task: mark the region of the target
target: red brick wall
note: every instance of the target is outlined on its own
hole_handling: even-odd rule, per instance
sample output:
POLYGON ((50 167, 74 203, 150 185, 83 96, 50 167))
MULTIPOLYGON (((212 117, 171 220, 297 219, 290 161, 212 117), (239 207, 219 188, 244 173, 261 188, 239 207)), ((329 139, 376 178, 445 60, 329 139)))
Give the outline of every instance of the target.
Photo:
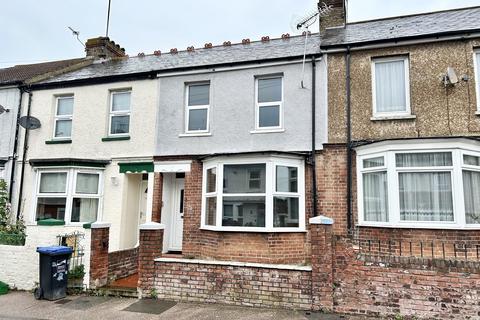
POLYGON ((159 298, 185 301, 219 303, 248 306, 263 307, 279 307, 301 309, 307 310, 311 308, 311 271, 285 270, 262 268, 188 263, 157 262, 155 286, 159 298))
POLYGON ((316 162, 317 182, 317 197, 319 214, 332 218, 335 222, 333 229, 334 233, 338 235, 347 235, 347 153, 345 145, 325 145, 323 150, 317 154, 316 162))
POLYGON ((138 273, 139 277, 138 286, 144 293, 152 289, 155 275, 155 264, 154 259, 161 256, 162 252, 163 236, 163 229, 153 230, 144 230, 140 229, 140 239, 138 251, 138 273))
POLYGON ((138 271, 138 248, 133 248, 133 249, 111 252, 108 255, 108 260, 109 264, 108 269, 108 277, 109 281, 124 278, 137 273, 138 271))
MULTIPOLYGON (((387 263, 380 263, 365 262, 357 258, 357 254, 350 244, 340 241, 335 245, 336 253, 334 265, 334 303, 336 312, 345 313, 358 313, 376 316, 381 315, 398 315, 429 319, 436 318, 443 319, 447 318, 470 319, 480 317, 480 306, 478 302, 480 298, 480 269, 477 262, 477 269, 475 273, 459 268, 438 268, 430 262, 420 266, 407 262, 401 265, 394 265, 387 263)), ((454 263, 452 265, 464 265, 454 263)))
POLYGON ((152 221, 160 223, 161 221, 162 200, 163 186, 163 177, 162 173, 155 173, 154 176, 154 187, 153 196, 152 217, 152 221))
MULTIPOLYGON (((182 254, 186 257, 192 257, 206 259, 267 263, 290 263, 295 264, 308 262, 310 258, 310 244, 308 232, 300 233, 263 233, 241 232, 217 232, 205 230, 200 230, 201 216, 202 186, 202 162, 193 160, 190 171, 185 174, 185 204, 184 225, 182 254)), ((306 172, 306 218, 308 230, 308 218, 312 215, 311 196, 311 169, 307 165, 306 172)))
POLYGON ((90 247, 91 245, 90 268, 90 286, 94 288, 99 287, 106 285, 108 281, 109 261, 108 249, 109 247, 109 228, 108 227, 104 228, 91 228, 91 240, 90 247))

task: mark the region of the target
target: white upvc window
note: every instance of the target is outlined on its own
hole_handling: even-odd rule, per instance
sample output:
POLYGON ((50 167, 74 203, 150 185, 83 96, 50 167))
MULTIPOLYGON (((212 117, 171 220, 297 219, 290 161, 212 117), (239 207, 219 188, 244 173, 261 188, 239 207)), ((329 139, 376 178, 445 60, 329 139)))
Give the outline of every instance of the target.
POLYGON ((267 77, 257 77, 255 82, 256 92, 255 124, 255 129, 260 131, 279 130, 283 129, 283 76, 269 76, 267 77))
POLYGON ((3 163, 0 163, 0 179, 5 180, 5 167, 3 163))
POLYGON ((123 90, 121 91, 110 91, 110 103, 109 126, 109 136, 124 136, 129 134, 130 130, 131 102, 131 90, 123 90))
POLYGON ((477 107, 477 114, 480 114, 480 50, 476 50, 475 49, 473 58, 474 62, 474 67, 475 79, 476 87, 477 107))
POLYGON ((304 164, 302 159, 276 157, 244 157, 236 159, 224 158, 204 162, 203 179, 202 228, 216 231, 291 232, 305 231, 305 207, 304 164))
POLYGON ((455 229, 470 228, 480 228, 480 146, 467 143, 436 142, 432 143, 410 143, 362 147, 357 151, 358 193, 359 224, 366 226, 455 229))
POLYGON ((73 116, 74 96, 56 96, 55 115, 53 137, 55 139, 71 139, 72 125, 73 116))
POLYGON ((372 90, 373 112, 373 116, 377 118, 388 117, 399 117, 411 115, 410 99, 409 68, 409 58, 406 56, 395 57, 379 58, 372 59, 372 90))
POLYGON ((39 169, 37 173, 37 179, 33 215, 32 221, 51 219, 63 220, 67 224, 73 225, 96 221, 101 204, 102 194, 101 183, 102 185, 102 172, 98 170, 74 168, 60 168, 56 169, 39 169))
POLYGON ((202 133, 209 133, 209 121, 210 99, 210 83, 196 83, 194 84, 188 84, 186 87, 185 129, 185 133, 189 134, 202 133))

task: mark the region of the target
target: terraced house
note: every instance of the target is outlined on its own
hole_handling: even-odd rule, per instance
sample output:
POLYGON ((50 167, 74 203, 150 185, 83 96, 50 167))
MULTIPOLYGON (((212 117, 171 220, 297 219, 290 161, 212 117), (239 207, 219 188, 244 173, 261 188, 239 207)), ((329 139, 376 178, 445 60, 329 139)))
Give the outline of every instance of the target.
MULTIPOLYGON (((39 118, 42 128, 28 131, 24 171, 16 176, 23 181, 19 210, 26 216, 28 236, 25 251, 36 245, 52 244, 73 232, 83 235, 81 249, 86 273, 83 286, 145 297, 153 295, 167 299, 382 315, 413 315, 419 317, 474 317, 478 315, 479 262, 480 168, 478 102, 480 8, 470 8, 353 23, 346 22, 346 1, 328 0, 329 15, 320 19, 320 33, 259 39, 193 48, 129 57, 107 37, 87 40, 87 54, 91 63, 78 70, 35 82, 22 112, 39 118)), ((38 271, 32 270, 16 284, 23 289, 31 287, 38 271)))

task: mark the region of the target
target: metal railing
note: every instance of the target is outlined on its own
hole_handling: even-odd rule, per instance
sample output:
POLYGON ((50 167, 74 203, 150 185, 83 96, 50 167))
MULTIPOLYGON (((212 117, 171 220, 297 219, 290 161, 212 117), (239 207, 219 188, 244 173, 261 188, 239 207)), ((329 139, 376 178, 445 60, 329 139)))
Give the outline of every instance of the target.
POLYGON ((73 250, 70 260, 68 280, 68 284, 69 288, 83 288, 83 280, 85 273, 83 261, 85 253, 85 246, 84 242, 85 238, 85 234, 78 231, 68 234, 58 235, 57 237, 59 245, 67 246, 72 248, 73 250))

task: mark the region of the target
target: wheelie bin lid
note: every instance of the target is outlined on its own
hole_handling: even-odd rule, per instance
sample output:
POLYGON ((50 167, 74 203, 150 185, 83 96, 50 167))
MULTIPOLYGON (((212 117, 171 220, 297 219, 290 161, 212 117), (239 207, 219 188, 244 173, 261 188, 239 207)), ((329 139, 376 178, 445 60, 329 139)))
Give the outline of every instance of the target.
POLYGON ((65 246, 49 246, 47 247, 37 247, 37 252, 42 254, 46 254, 51 256, 58 255, 71 254, 73 251, 71 247, 65 246))

